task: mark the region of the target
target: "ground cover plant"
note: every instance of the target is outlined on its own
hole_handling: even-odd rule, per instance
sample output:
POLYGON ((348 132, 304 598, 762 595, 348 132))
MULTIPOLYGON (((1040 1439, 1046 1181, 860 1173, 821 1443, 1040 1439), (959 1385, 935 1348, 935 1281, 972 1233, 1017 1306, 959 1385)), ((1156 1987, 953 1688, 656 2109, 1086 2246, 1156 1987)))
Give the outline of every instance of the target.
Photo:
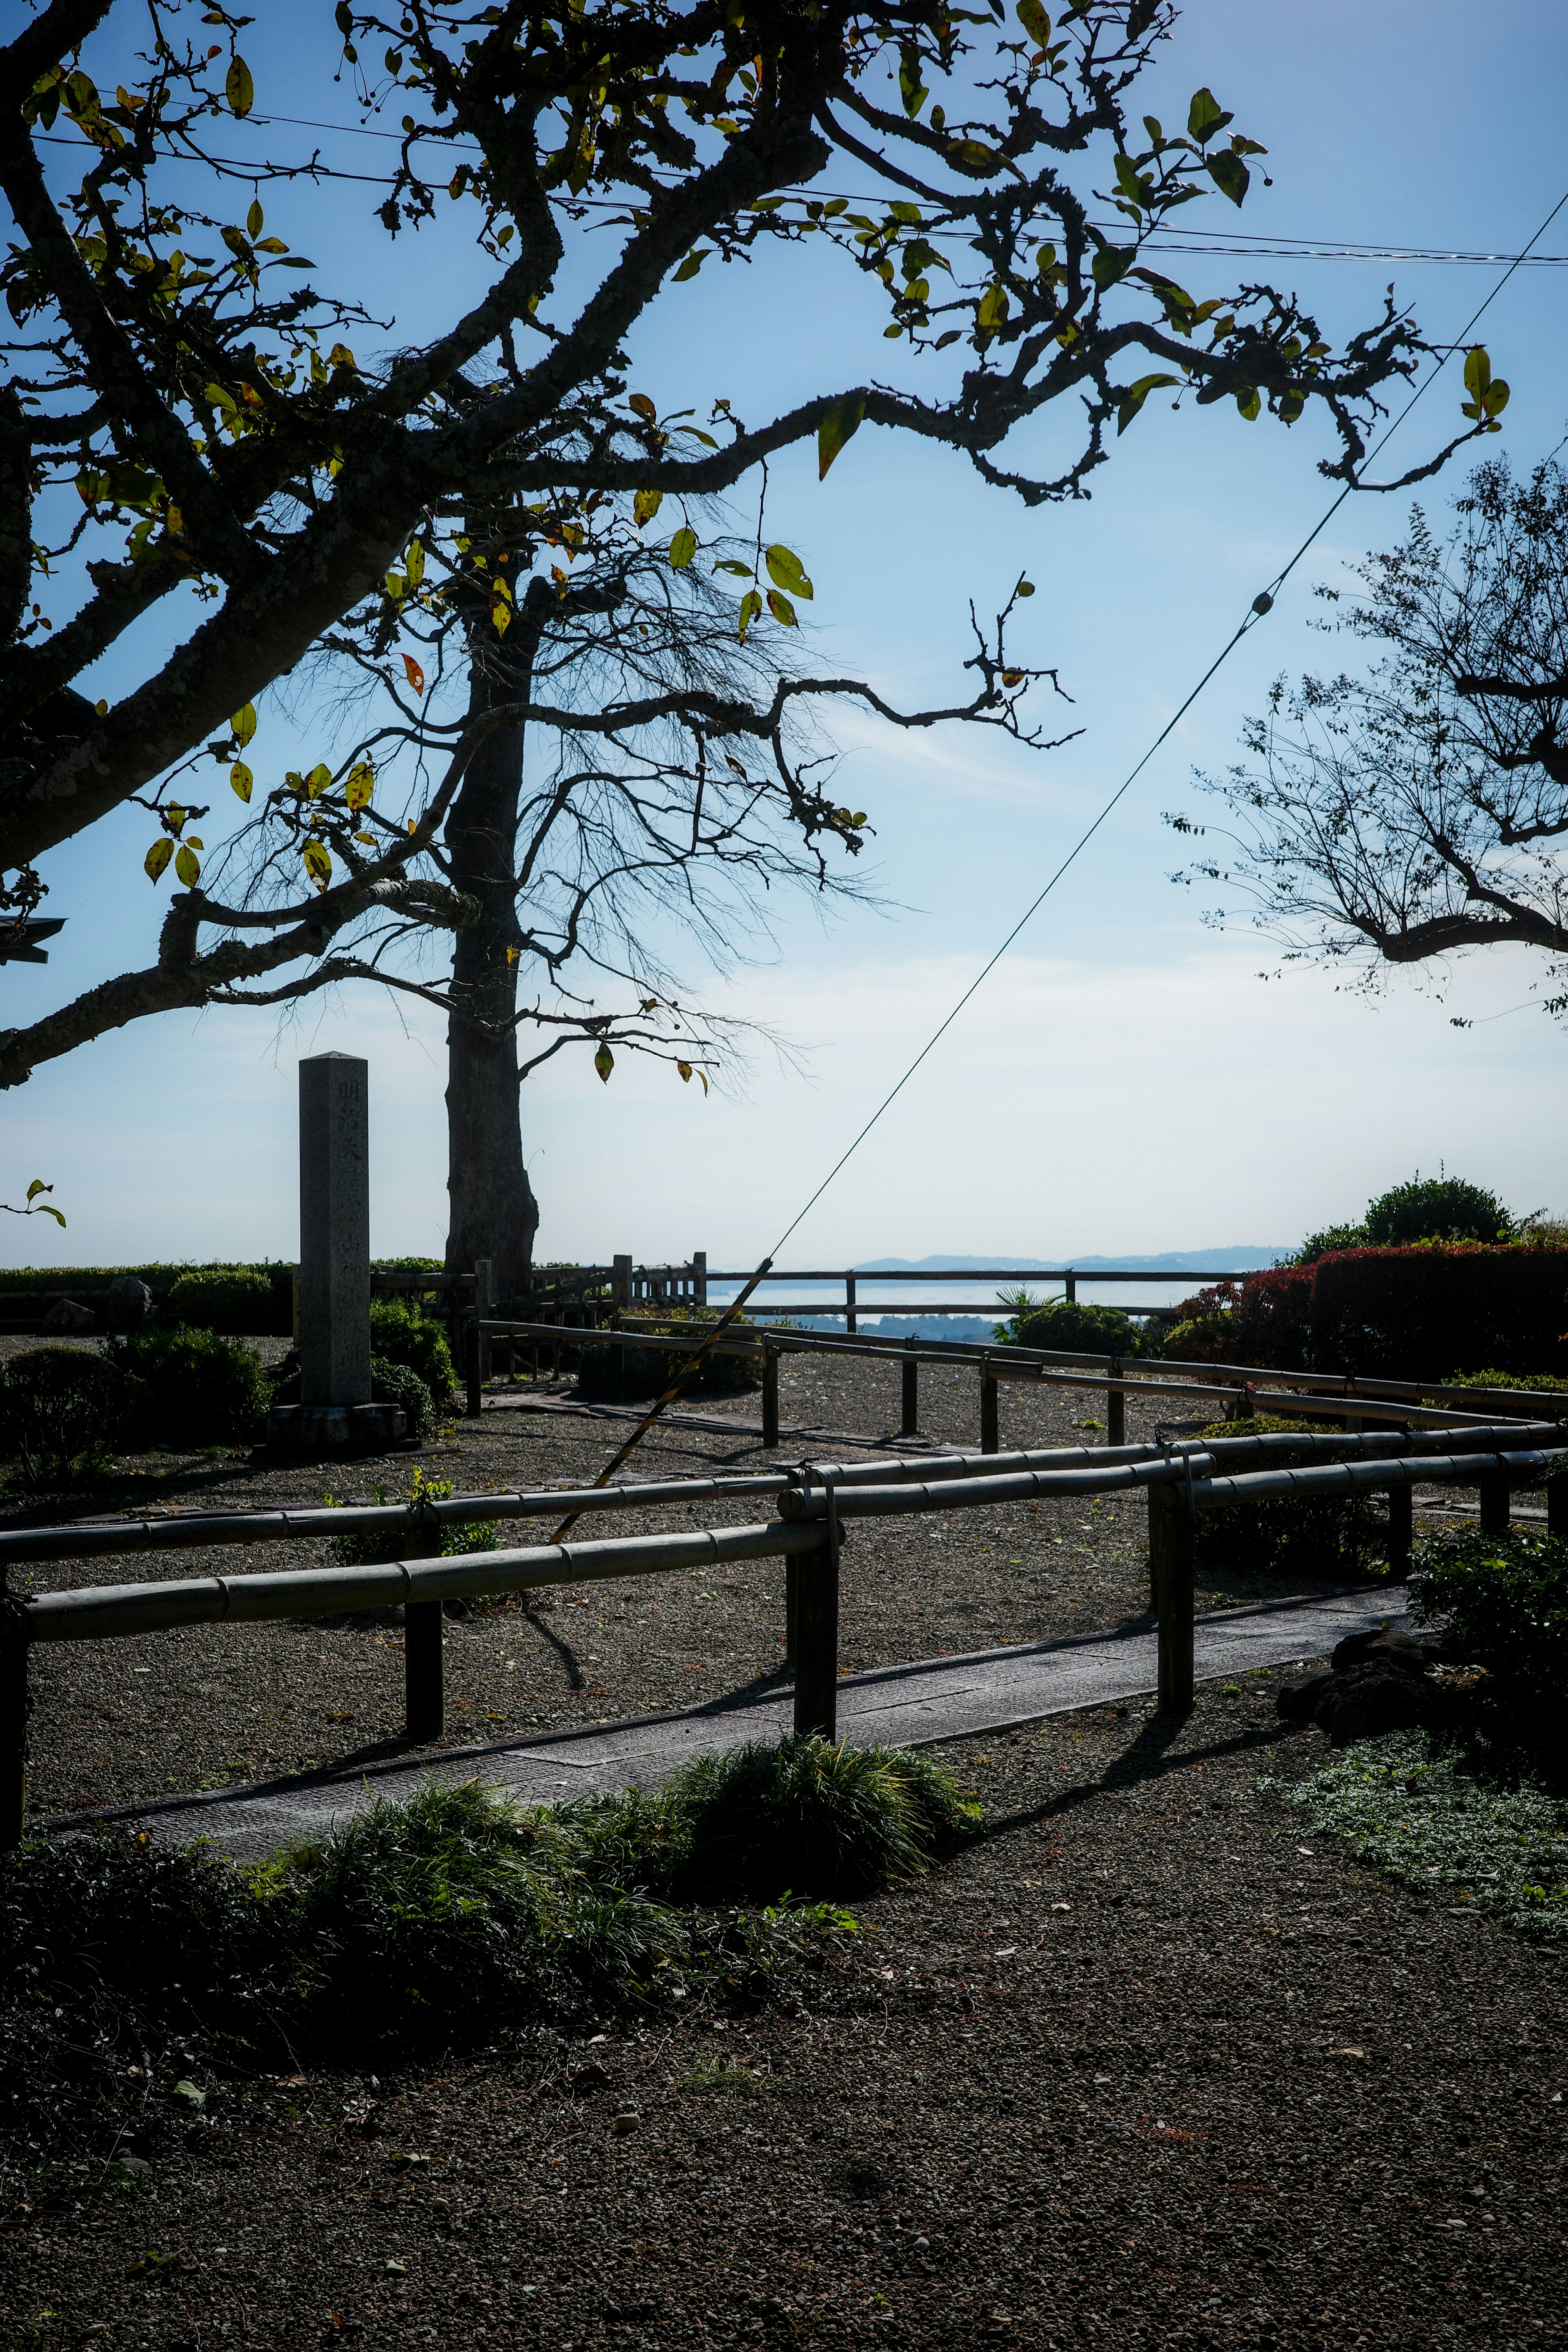
POLYGON ((1568 1938, 1568 1804, 1531 1780, 1502 1777, 1461 1748, 1424 1732, 1394 1732, 1352 1745, 1321 1769, 1295 1783, 1273 1780, 1263 1783, 1308 1816, 1311 1830, 1342 1839, 1357 1858, 1533 1937, 1568 1938))
MULTIPOLYGON (((340 1535, 330 1538, 330 1548, 335 1559, 342 1566, 379 1565, 404 1558, 409 1550, 408 1530, 393 1530, 377 1533, 340 1535)), ((500 1548, 500 1523, 478 1519, 447 1524, 442 1530, 441 1557, 456 1557, 500 1548)), ((416 1510, 422 1502, 449 1499, 455 1489, 451 1480, 429 1479, 417 1465, 406 1501, 416 1510)), ((374 1486, 371 1499, 383 1506, 389 1499, 384 1486, 374 1486)), ((324 1499, 331 1506, 335 1498, 329 1494, 324 1499)))
POLYGON ((201 1846, 162 1852, 142 1833, 108 1830, 25 1846, 0 1864, 0 2155, 23 2178, 114 2122, 130 2064, 141 2075, 197 2042, 232 2074, 303 2058, 393 2060, 407 2051, 463 2046, 545 2018, 574 2028, 614 2012, 637 2014, 699 1996, 752 2007, 802 1978, 842 1964, 857 1928, 836 1898, 914 1877, 973 1827, 977 1811, 951 1774, 924 1760, 794 1740, 689 1769, 654 1797, 633 1792, 555 1808, 520 1809, 479 1784, 428 1780, 408 1802, 373 1804, 327 1840, 285 1850, 260 1866, 237 1866, 201 1846), (768 1846, 738 1818, 749 1807, 754 1822, 789 1819, 795 1835, 768 1846))

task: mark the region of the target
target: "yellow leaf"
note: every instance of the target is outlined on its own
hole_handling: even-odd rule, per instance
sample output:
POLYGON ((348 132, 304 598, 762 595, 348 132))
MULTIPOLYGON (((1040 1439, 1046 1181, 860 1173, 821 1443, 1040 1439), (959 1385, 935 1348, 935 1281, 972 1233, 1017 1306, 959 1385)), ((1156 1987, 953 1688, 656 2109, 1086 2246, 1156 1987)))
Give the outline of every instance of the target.
POLYGON ((425 686, 425 675, 419 663, 406 653, 403 653, 402 657, 408 683, 416 694, 423 694, 425 686))
POLYGON ((231 110, 236 117, 243 119, 251 110, 255 96, 252 76, 243 58, 236 55, 228 69, 225 84, 226 93, 231 110))
POLYGON ((320 889, 325 889, 331 875, 331 861, 330 854, 324 845, 318 840, 310 840, 304 845, 302 855, 307 874, 316 882, 320 889))
POLYGON ((304 781, 311 798, 318 797, 331 783, 331 772, 325 763, 318 762, 307 774, 304 781))
POLYGON ((655 517, 662 502, 662 493, 657 489, 644 489, 636 493, 634 499, 634 520, 639 529, 655 517))
POLYGON ((254 737, 258 726, 257 715, 253 705, 247 701, 232 718, 230 723, 231 730, 237 741, 242 748, 247 745, 254 737))
POLYGON ((168 837, 162 837, 153 843, 144 858, 144 869, 151 880, 156 884, 167 867, 174 854, 174 844, 168 837))
POLYGON ((684 569, 691 562, 698 550, 699 543, 696 533, 689 527, 683 527, 672 536, 668 551, 668 560, 672 569, 684 569))
POLYGON ((594 1059, 594 1066, 602 1082, 607 1083, 615 1066, 613 1055, 607 1043, 601 1041, 594 1059))
POLYGON ((178 505, 171 503, 166 511, 165 518, 165 527, 169 535, 177 537, 183 534, 184 529, 182 510, 178 505))
POLYGON ((764 560, 768 572, 775 586, 806 601, 814 601, 814 588, 798 558, 791 550, 781 544, 775 544, 765 551, 764 560))
POLYGON ((510 601, 499 595, 491 604, 490 617, 498 635, 503 635, 512 618, 510 601))
POLYGON ((417 586, 423 578, 425 566, 425 551, 422 541, 416 538, 409 545, 405 559, 405 566, 407 581, 410 586, 417 586))
POLYGON ((253 239, 259 237, 264 225, 264 214, 258 199, 253 199, 247 215, 247 231, 253 239))
POLYGON ((374 768, 370 761, 357 762, 347 779, 346 798, 350 810, 356 814, 369 803, 373 796, 374 782, 374 768))
POLYGON ((175 868, 178 879, 187 887, 194 887, 200 877, 200 862, 190 845, 182 845, 176 853, 175 868))
POLYGON ((506 961, 509 966, 515 966, 520 961, 521 951, 518 948, 509 947, 506 950, 506 961))
POLYGON ((630 394, 628 404, 638 415, 649 422, 657 421, 657 410, 655 403, 647 395, 641 394, 630 394))
POLYGON ((691 1066, 684 1061, 678 1061, 677 1065, 678 1072, 683 1082, 689 1083, 693 1074, 691 1066))
POLYGON ((252 772, 244 761, 236 761, 231 769, 231 787, 242 802, 248 803, 251 796, 254 780, 252 772))

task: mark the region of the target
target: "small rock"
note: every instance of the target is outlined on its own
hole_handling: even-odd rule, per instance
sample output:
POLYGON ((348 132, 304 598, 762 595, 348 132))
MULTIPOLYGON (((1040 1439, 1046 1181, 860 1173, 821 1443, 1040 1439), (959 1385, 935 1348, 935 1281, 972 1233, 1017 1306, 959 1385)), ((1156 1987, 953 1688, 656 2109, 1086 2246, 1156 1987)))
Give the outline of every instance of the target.
POLYGON ((1331 1655, 1331 1666, 1339 1672, 1367 1660, 1384 1662, 1419 1680, 1436 1660, 1440 1645, 1440 1635, 1419 1635, 1385 1626, 1347 1636, 1337 1644, 1331 1655))
POLYGON ((111 1329, 117 1332, 132 1332, 147 1322, 153 1311, 153 1298, 148 1285, 132 1276, 121 1276, 109 1286, 106 1302, 106 1317, 111 1329))
POLYGON ((636 2111, 627 2110, 616 2114, 612 2119, 612 2131, 616 2136, 626 2136, 638 2127, 641 2118, 636 2111))
POLYGON ((40 1327, 43 1331, 85 1334, 94 1331, 97 1327, 97 1318, 92 1310, 71 1299, 59 1299, 42 1316, 40 1327))
POLYGON ((205 2107, 205 2094, 193 2082, 187 2078, 182 2078, 174 2084, 174 2095, 183 2100, 195 2110, 198 2111, 205 2107))
POLYGON ((386 2273, 395 2275, 407 2275, 406 2265, 400 2261, 390 2258, 385 2261, 384 2267, 386 2273))

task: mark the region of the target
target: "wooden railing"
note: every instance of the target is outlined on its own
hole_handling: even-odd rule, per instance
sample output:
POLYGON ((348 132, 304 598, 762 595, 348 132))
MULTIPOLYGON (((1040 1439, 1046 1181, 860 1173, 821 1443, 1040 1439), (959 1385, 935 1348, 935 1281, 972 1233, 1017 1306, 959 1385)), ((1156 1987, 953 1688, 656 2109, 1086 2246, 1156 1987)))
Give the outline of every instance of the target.
POLYGON ((0 1564, 8 1567, 153 1549, 246 1545, 333 1535, 406 1532, 406 1556, 382 1566, 338 1567, 5 1595, 0 1612, 0 1847, 15 1846, 24 1835, 29 1657, 35 1643, 134 1637, 179 1625, 256 1622, 401 1604, 405 1611, 405 1726, 411 1741, 437 1738, 443 1727, 443 1602, 773 1557, 785 1559, 786 1652, 794 1668, 795 1731, 837 1738, 838 1563, 843 1525, 861 1516, 908 1515, 1140 1489, 1148 1496, 1152 1591, 1159 1627, 1158 1703, 1164 1712, 1184 1715, 1193 1706, 1195 1513, 1240 1502, 1384 1490, 1389 1496, 1389 1570, 1408 1572, 1415 1485, 1477 1485, 1484 1528, 1506 1528, 1512 1487, 1546 1482, 1550 1531, 1568 1532, 1568 1446, 1559 1427, 1505 1422, 1490 1427, 1327 1438, 1309 1433, 1221 1439, 1194 1446, 1065 1449, 1009 1456, 954 1454, 920 1463, 917 1481, 907 1460, 791 1467, 742 1478, 667 1480, 639 1486, 452 1497, 440 1502, 148 1518, 0 1533, 0 1564), (442 1528, 460 1517, 510 1518, 730 1500, 742 1495, 776 1496, 779 1516, 766 1524, 440 1557, 442 1528), (1313 1460, 1330 1447, 1350 1460, 1313 1460))

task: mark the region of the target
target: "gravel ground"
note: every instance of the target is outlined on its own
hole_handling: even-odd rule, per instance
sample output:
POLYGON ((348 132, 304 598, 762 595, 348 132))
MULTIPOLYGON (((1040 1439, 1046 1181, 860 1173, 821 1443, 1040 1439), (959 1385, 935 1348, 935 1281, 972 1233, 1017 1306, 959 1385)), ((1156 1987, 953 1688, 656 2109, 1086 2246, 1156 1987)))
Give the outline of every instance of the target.
POLYGON ((1321 1759, 1321 1734, 1279 1728, 1269 1675, 1234 1694, 1209 1689, 1179 1734, 1139 1711, 1105 1709, 957 1751, 985 1802, 985 1841, 924 1883, 867 1905, 858 1999, 810 1992, 801 2014, 697 2015, 572 2045, 530 2033, 416 2071, 231 2084, 190 2062, 207 2106, 151 2085, 119 2190, 89 2173, 0 2232, 0 2294, 9 2347, 297 2347, 349 2340, 386 2351, 543 2345, 557 2352, 737 2346, 1247 2347, 1247 2352, 1562 2346, 1563 2120, 1568 2069, 1563 1960, 1355 1866, 1258 1785, 1321 1759))
MULTIPOLYGON (((227 1628, 200 1627, 105 1643, 43 1645, 32 1655, 28 1801, 35 1818, 410 1751, 402 1738, 403 1662, 400 1624, 300 1622, 227 1628)), ((447 1623, 447 1736, 442 1747, 692 1706, 779 1675, 784 1645, 782 1563, 767 1561, 574 1591, 447 1623)), ((1146 1508, 1140 1499, 1111 1496, 858 1524, 844 1550, 840 1659, 847 1671, 1112 1626, 1147 1610, 1146 1508)), ((119 1489, 93 1498, 93 1513, 164 1501, 188 1508, 366 1498, 378 1482, 394 1496, 407 1491, 415 1465, 467 1491, 590 1481, 628 1432, 625 1421, 572 1413, 489 1410, 478 1423, 457 1418, 435 1445, 348 1467, 256 1465, 234 1454, 135 1458, 119 1489)), ((781 1377, 782 1419, 877 1444, 899 1425, 899 1371, 845 1358, 785 1358, 781 1377)), ((320 1540, 55 1564, 13 1574, 14 1588, 42 1590, 329 1564, 320 1540)), ((853 1458, 865 1448, 789 1436, 771 1457, 753 1433, 667 1429, 645 1444, 632 1465, 643 1475, 703 1475, 801 1457, 853 1458)), ((1003 1445, 1093 1443, 1092 1391, 1003 1388, 1003 1445)), ((922 1432, 937 1442, 978 1446, 975 1378, 922 1368, 922 1432)), ((717 1523, 708 1507, 616 1514, 619 1534, 717 1523)), ((1287 1590, 1263 1577, 1229 1575, 1199 1595, 1202 1606, 1287 1590)), ((705 1417, 757 1418, 755 1395, 694 1406, 705 1417)), ((734 1524, 766 1517, 765 1507, 742 1502, 725 1516, 734 1524)), ((1130 1409, 1130 1439, 1153 1427, 1130 1409)))

